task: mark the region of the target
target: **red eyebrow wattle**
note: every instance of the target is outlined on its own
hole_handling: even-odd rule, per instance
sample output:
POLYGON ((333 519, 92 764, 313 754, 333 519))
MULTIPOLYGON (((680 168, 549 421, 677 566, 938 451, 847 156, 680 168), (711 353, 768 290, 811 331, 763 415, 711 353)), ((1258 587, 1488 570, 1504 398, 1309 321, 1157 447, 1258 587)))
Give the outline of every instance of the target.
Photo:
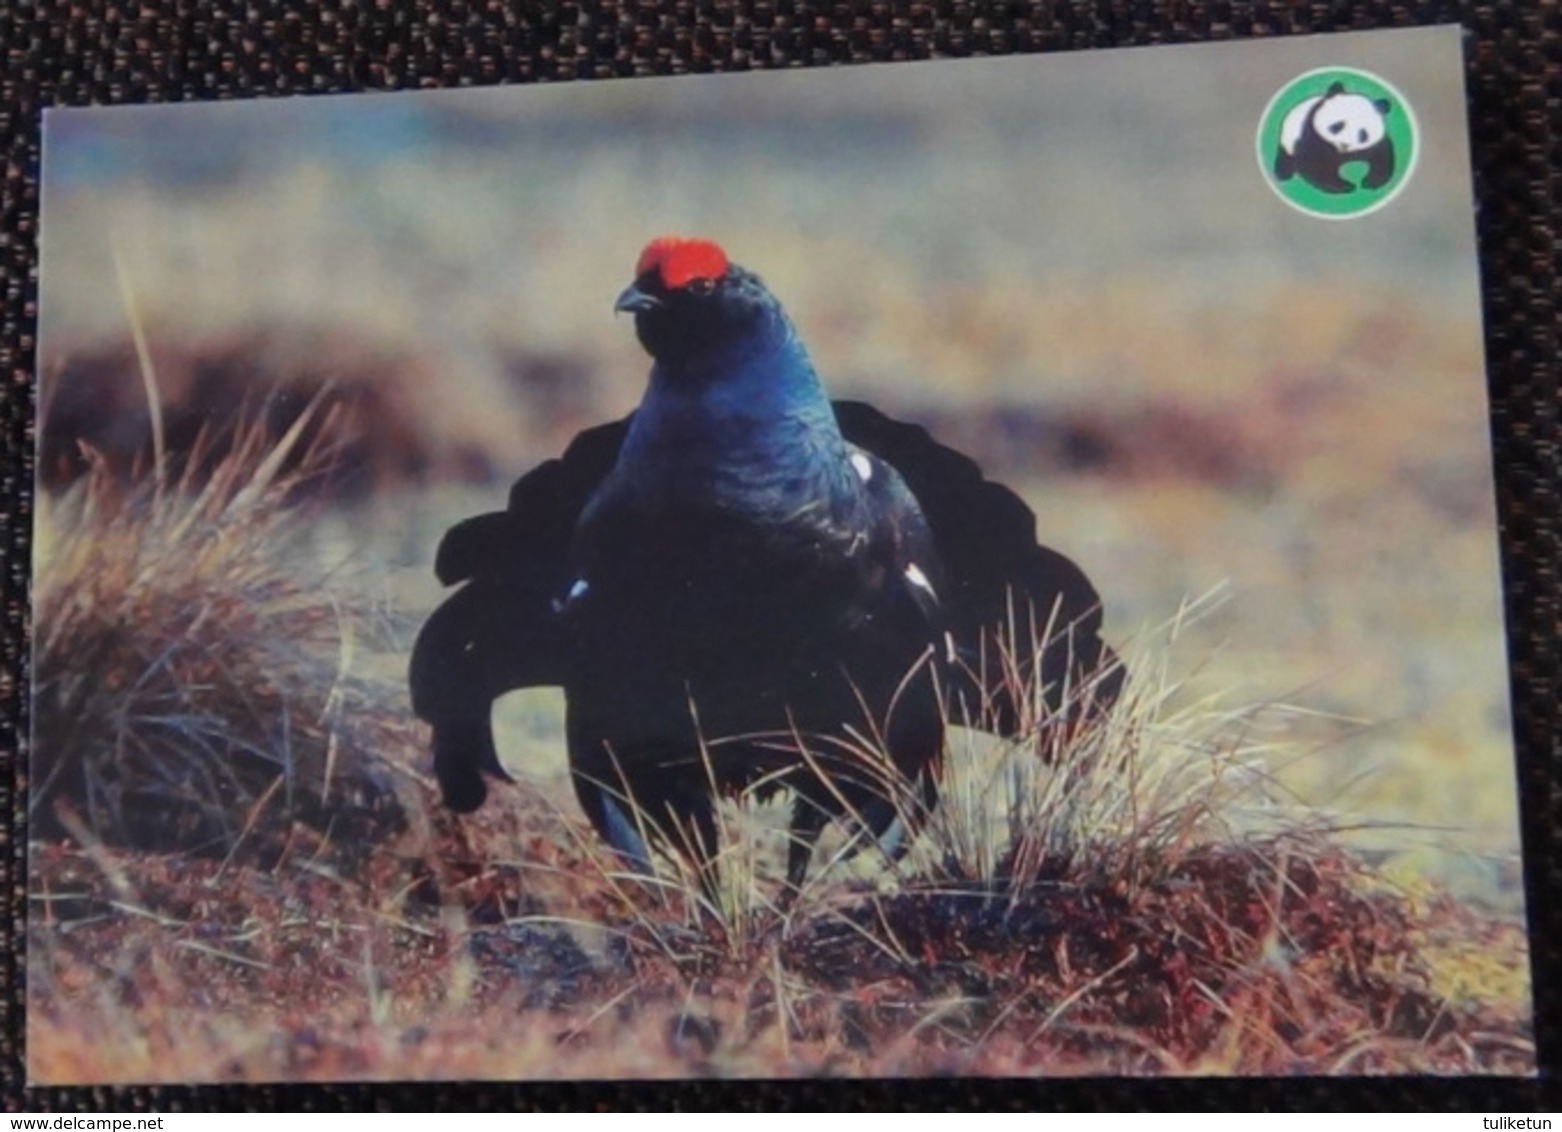
POLYGON ((724 251, 712 241, 671 236, 664 236, 651 241, 641 253, 636 268, 637 278, 653 270, 658 272, 664 286, 672 290, 680 289, 696 279, 719 279, 727 273, 729 262, 724 251))

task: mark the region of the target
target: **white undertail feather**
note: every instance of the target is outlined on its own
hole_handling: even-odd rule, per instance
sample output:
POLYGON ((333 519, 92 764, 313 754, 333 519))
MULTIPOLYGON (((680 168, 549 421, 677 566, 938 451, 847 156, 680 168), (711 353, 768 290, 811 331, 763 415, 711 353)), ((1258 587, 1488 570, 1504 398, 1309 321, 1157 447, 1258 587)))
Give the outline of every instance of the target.
POLYGON ((916 563, 911 563, 905 568, 904 575, 909 582, 923 591, 937 602, 937 594, 928 578, 916 563))

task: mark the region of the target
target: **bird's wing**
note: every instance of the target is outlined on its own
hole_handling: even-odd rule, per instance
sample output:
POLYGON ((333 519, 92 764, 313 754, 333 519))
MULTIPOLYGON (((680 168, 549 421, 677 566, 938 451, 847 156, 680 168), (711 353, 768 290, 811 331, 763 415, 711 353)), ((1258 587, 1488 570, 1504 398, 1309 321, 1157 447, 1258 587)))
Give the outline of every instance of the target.
POLYGON ((1065 556, 1037 543, 1035 514, 1009 489, 985 479, 974 460, 934 441, 922 427, 892 420, 865 403, 836 402, 836 415, 846 439, 895 468, 925 518, 943 573, 938 588, 941 623, 954 641, 960 673, 953 686, 970 722, 1009 735, 1036 724, 1035 705, 1073 717, 1076 707, 1091 713, 1114 700, 1123 678, 1116 656, 1101 640, 1100 597, 1081 569, 1065 556))
POLYGON ((943 615, 939 593, 943 578, 941 561, 933 532, 915 496, 899 473, 888 462, 856 445, 849 445, 849 459, 866 492, 872 515, 870 553, 888 576, 886 585, 911 604, 927 627, 942 633, 943 615))

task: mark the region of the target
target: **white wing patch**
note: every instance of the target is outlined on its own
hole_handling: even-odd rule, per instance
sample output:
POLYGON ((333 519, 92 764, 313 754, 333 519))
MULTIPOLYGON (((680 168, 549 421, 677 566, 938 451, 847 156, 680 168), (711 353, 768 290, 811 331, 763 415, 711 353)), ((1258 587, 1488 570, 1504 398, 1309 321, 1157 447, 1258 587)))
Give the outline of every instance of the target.
POLYGON ((917 564, 913 562, 905 568, 904 575, 908 582, 925 592, 936 602, 938 598, 935 590, 927 577, 917 564))
POLYGON ((871 481, 873 470, 872 463, 868 456, 860 452, 854 452, 849 457, 851 464, 863 482, 867 483, 871 481))
POLYGON ((552 604, 555 613, 562 613, 571 605, 585 596, 589 590, 589 583, 583 578, 579 578, 574 581, 563 600, 554 600, 552 604))

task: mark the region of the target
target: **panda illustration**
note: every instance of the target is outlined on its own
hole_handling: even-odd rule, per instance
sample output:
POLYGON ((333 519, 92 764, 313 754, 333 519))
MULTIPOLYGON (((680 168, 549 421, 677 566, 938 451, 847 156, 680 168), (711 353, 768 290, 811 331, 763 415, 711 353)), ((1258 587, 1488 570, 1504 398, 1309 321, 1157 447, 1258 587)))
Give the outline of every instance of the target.
POLYGON ((1321 191, 1336 194, 1354 192, 1358 186, 1341 176, 1342 166, 1354 162, 1365 162, 1368 170, 1359 187, 1371 190, 1381 188, 1391 180, 1395 171, 1395 155, 1385 120, 1391 109, 1391 102, 1348 92, 1342 83, 1334 82, 1323 95, 1304 100, 1288 112, 1281 123, 1280 146, 1273 172, 1282 181, 1298 176, 1321 191))

